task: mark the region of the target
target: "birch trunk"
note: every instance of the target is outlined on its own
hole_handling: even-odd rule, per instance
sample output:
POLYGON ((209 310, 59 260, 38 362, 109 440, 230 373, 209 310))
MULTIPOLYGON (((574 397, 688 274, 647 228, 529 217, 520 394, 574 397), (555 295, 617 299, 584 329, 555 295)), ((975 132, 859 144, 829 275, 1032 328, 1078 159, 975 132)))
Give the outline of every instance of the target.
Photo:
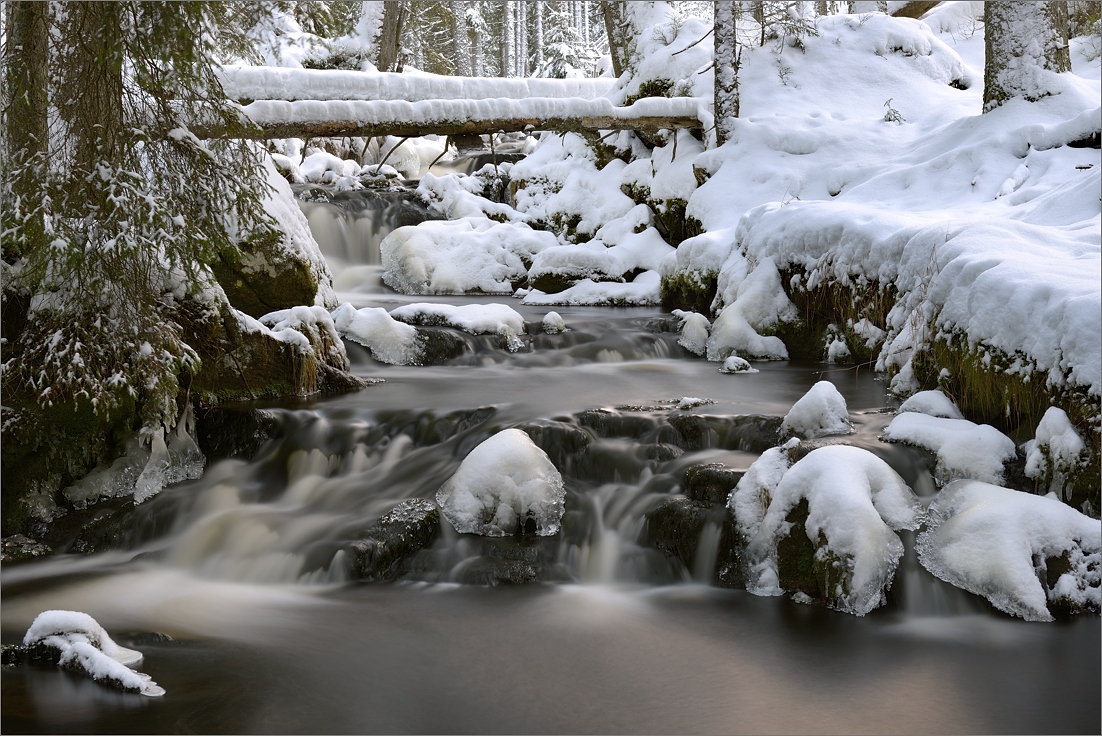
POLYGON ((715 4, 714 27, 715 61, 715 77, 714 106, 717 146, 722 145, 734 135, 734 123, 739 113, 739 94, 738 81, 739 55, 735 33, 736 6, 732 0, 718 0, 715 4))

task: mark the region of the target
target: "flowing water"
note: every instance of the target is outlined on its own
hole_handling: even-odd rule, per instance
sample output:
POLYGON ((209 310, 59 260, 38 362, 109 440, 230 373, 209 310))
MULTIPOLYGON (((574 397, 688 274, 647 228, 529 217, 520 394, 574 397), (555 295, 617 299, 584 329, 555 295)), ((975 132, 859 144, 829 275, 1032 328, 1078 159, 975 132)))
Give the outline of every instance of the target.
MULTIPOLYGON (((850 439, 882 456, 928 501, 934 491, 923 457, 875 438, 891 418, 883 384, 867 372, 815 364, 765 363, 753 375, 726 375, 682 350, 658 309, 557 308, 570 329, 559 336, 538 333, 544 310, 507 300, 531 325, 524 350, 510 353, 495 338, 464 336, 466 352, 443 366, 383 366, 354 344, 348 346, 356 373, 386 380, 354 394, 238 406, 241 416, 262 409, 271 435, 251 460, 223 459, 212 464, 201 479, 176 485, 137 508, 113 552, 65 555, 3 570, 3 641, 16 641, 38 612, 58 607, 91 613, 120 643, 145 652, 143 667, 168 693, 157 700, 113 691, 74 674, 42 666, 3 670, 3 732, 314 732, 650 732, 1099 732, 1100 630, 1097 616, 1040 625, 1008 618, 977 598, 934 579, 916 563, 912 533, 888 605, 863 618, 711 585, 719 554, 721 516, 704 524, 691 565, 673 559, 646 543, 647 512, 681 489, 686 467, 712 461, 743 470, 773 441, 769 417, 780 417, 817 379, 831 380, 845 396, 858 432, 850 439), (476 443, 509 426, 527 428, 563 473, 568 495, 562 533, 546 540, 489 540, 449 532, 412 558, 402 583, 349 583, 345 546, 404 498, 431 498, 476 443), (686 395, 712 401, 690 410, 675 406, 686 395), (544 582, 509 586, 519 570, 544 582)), ((388 292, 378 281, 378 225, 403 204, 305 205, 336 275, 341 298, 362 307, 425 301, 388 292)), ((434 298, 447 303, 485 303, 490 298, 434 298)))

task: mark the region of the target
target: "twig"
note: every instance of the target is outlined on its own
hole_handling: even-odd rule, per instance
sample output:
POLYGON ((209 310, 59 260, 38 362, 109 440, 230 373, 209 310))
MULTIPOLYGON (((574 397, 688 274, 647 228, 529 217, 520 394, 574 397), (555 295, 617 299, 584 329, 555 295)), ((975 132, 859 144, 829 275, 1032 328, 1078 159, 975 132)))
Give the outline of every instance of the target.
POLYGON ((451 142, 451 136, 445 136, 445 142, 444 147, 442 151, 429 165, 426 170, 426 172, 430 170, 432 166, 436 164, 446 153, 451 142))
POLYGON ((380 163, 375 166, 375 176, 379 175, 380 169, 386 162, 396 149, 405 143, 411 136, 405 136, 400 139, 399 143, 392 147, 380 163))
POLYGON ((714 27, 703 36, 701 38, 685 47, 685 48, 671 54, 671 57, 677 55, 686 51, 693 47, 701 42, 714 32, 714 27))

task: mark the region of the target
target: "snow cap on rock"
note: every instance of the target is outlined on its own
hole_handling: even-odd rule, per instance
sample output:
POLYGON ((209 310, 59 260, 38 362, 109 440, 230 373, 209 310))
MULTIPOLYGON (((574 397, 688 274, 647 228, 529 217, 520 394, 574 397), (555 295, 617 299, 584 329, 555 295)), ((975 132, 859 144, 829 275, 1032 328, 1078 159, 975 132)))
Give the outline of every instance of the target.
POLYGON ((561 475, 543 450, 534 444, 527 434, 518 429, 507 429, 488 438, 468 454, 456 472, 437 492, 436 499, 445 517, 458 532, 490 536, 509 536, 526 527, 529 520, 534 521, 536 535, 549 536, 558 532, 564 511, 565 492, 561 475))
POLYGON ((781 428, 782 432, 808 439, 852 433, 853 429, 845 400, 831 382, 819 381, 800 399, 796 402, 785 417, 781 428))

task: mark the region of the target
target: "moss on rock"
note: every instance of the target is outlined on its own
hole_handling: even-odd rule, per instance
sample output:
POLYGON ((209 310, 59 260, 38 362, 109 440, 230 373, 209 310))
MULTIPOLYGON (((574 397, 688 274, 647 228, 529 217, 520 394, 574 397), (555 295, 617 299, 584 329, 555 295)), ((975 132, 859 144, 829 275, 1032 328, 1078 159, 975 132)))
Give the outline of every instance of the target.
POLYGON ((677 309, 696 312, 710 316, 712 304, 718 291, 718 271, 698 271, 682 270, 669 275, 663 275, 660 284, 660 298, 662 308, 670 311, 677 309))

